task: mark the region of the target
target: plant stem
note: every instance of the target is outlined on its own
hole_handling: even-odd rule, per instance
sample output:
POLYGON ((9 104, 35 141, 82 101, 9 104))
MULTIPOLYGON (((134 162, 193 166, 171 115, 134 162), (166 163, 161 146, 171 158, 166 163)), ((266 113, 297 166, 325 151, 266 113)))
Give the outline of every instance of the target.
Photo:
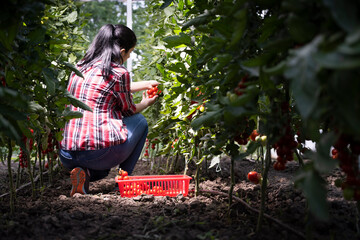
POLYGON ((299 164, 302 168, 304 165, 303 160, 298 151, 298 149, 295 149, 295 153, 298 159, 299 163, 299 164))
POLYGON ((169 171, 173 172, 175 169, 176 164, 178 160, 179 154, 177 153, 174 159, 173 157, 171 162, 169 171))
POLYGON ((12 149, 11 141, 12 140, 8 139, 8 152, 7 159, 8 171, 9 179, 10 197, 10 214, 13 215, 14 211, 14 205, 16 196, 14 195, 16 194, 14 189, 13 180, 11 165, 12 149))
POLYGON ((184 171, 183 175, 187 175, 188 165, 188 155, 186 155, 185 158, 185 162, 184 171))
POLYGON ((267 141, 266 148, 265 164, 265 168, 263 174, 263 179, 261 185, 261 201, 260 210, 257 223, 256 232, 260 232, 259 231, 261 228, 262 223, 264 214, 265 206, 266 195, 267 185, 267 181, 268 173, 271 162, 271 157, 270 146, 269 141, 267 141))
POLYGON ((231 164, 230 168, 231 180, 229 192, 229 209, 230 209, 232 204, 233 190, 235 184, 234 169, 234 158, 232 155, 231 160, 231 164))
POLYGON ((360 201, 356 201, 356 205, 357 209, 356 214, 356 223, 355 223, 356 225, 357 235, 360 236, 360 201))
POLYGON ((32 187, 32 197, 35 197, 35 183, 33 177, 31 166, 30 155, 27 149, 25 152, 27 164, 27 168, 28 172, 32 187))
POLYGON ((195 196, 198 196, 199 188, 199 183, 200 181, 199 176, 200 168, 200 164, 198 164, 196 169, 195 178, 195 196))
POLYGON ((49 179, 50 184, 54 183, 53 182, 52 173, 53 167, 52 169, 53 165, 53 160, 54 160, 53 158, 54 154, 52 151, 49 155, 49 152, 47 155, 48 163, 49 179))
MULTIPOLYGON (((42 158, 41 143, 41 138, 38 138, 38 157, 39 163, 40 179, 40 187, 44 186, 43 185, 43 179, 42 174, 43 176, 42 172, 43 174, 42 163, 42 158)), ((45 157, 44 158, 45 160, 45 157)))
POLYGON ((21 172, 20 169, 21 171, 20 163, 18 166, 16 180, 16 187, 14 188, 18 188, 19 187, 20 177, 21 172))

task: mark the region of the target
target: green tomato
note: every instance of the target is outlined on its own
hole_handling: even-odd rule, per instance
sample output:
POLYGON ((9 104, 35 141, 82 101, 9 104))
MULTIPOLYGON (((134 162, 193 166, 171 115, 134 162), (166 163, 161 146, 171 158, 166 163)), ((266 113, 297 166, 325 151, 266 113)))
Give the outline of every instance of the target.
POLYGON ((237 100, 238 96, 234 93, 230 93, 229 95, 229 99, 230 103, 233 103, 237 100))
POLYGON ((345 200, 349 200, 349 201, 353 199, 354 195, 354 189, 350 188, 347 188, 343 189, 343 195, 345 200))
POLYGON ((341 179, 336 179, 335 182, 335 186, 339 188, 340 188, 343 182, 341 179))

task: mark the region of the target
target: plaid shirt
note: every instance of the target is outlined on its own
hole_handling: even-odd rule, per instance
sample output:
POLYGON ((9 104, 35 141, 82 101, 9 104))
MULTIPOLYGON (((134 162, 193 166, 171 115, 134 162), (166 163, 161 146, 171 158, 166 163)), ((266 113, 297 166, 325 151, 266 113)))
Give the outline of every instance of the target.
POLYGON ((127 138, 127 129, 121 118, 125 116, 130 116, 134 114, 136 110, 136 106, 133 102, 130 90, 130 78, 129 73, 122 65, 112 64, 112 71, 108 79, 104 79, 101 72, 101 64, 98 62, 86 69, 79 68, 85 78, 82 78, 73 73, 71 74, 68 86, 68 91, 74 96, 92 108, 93 112, 87 111, 73 106, 69 106, 71 111, 78 111, 83 113, 83 117, 69 120, 65 126, 63 135, 64 137, 61 143, 61 148, 65 150, 79 151, 80 150, 95 150, 104 148, 123 143, 127 138))

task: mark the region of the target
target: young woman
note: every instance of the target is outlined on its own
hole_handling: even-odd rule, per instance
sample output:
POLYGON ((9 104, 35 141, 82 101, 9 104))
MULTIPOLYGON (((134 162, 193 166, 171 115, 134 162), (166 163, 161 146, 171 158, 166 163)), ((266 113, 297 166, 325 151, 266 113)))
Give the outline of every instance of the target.
POLYGON ((111 168, 119 166, 131 174, 140 155, 148 134, 148 127, 146 119, 139 112, 156 102, 156 96, 150 99, 144 92, 140 103, 134 104, 131 92, 147 90, 158 85, 158 81, 147 81, 131 83, 129 73, 123 65, 130 56, 136 44, 137 39, 133 31, 124 25, 117 25, 107 24, 101 28, 91 44, 84 57, 77 65, 78 70, 83 74, 84 79, 72 72, 68 85, 68 91, 77 98, 92 108, 92 113, 73 106, 69 106, 71 111, 79 111, 83 113, 83 117, 70 120, 64 128, 63 139, 61 143, 60 158, 65 168, 71 170, 70 175, 72 186, 70 197, 77 193, 86 194, 89 189, 89 182, 98 180, 107 176, 111 168))

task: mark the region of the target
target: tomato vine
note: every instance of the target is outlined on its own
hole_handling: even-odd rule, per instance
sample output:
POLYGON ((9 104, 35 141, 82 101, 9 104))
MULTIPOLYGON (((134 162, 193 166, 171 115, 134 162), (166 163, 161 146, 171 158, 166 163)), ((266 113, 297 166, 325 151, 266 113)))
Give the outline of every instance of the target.
MULTIPOLYGON (((196 146, 195 139, 207 144, 206 149, 201 149, 202 156, 218 160, 218 156, 227 155, 233 160, 241 160, 263 147, 259 141, 247 141, 248 137, 254 129, 266 137, 268 156, 271 148, 278 152, 279 156, 274 166, 277 170, 285 169, 285 162, 297 159, 302 166, 302 156, 310 160, 296 178, 296 186, 302 189, 308 200, 310 211, 320 219, 327 219, 326 188, 322 174, 329 173, 340 163, 331 157, 330 151, 341 134, 350 135, 354 142, 358 141, 360 129, 357 123, 360 117, 358 109, 360 101, 357 91, 359 84, 355 77, 359 74, 359 53, 356 48, 360 42, 358 27, 360 21, 355 9, 359 9, 359 3, 341 3, 337 1, 314 1, 310 0, 296 1, 191 1, 179 0, 161 2, 155 1, 151 10, 161 15, 152 15, 155 22, 153 35, 156 51, 151 65, 164 80, 163 87, 164 96, 161 100, 161 116, 149 138, 160 138, 164 147, 158 154, 167 154, 172 150, 169 146, 175 139, 179 139, 176 152, 188 160, 199 161, 194 153, 199 150, 196 146), (316 143, 316 151, 307 150, 304 144, 307 139, 316 143), (204 103, 207 109, 203 112, 197 112, 196 107, 204 103)), ((358 159, 354 163, 346 165, 356 172, 358 159)), ((359 181, 360 175, 356 174, 355 182, 359 181)), ((351 183, 351 191, 358 189, 351 183)))

